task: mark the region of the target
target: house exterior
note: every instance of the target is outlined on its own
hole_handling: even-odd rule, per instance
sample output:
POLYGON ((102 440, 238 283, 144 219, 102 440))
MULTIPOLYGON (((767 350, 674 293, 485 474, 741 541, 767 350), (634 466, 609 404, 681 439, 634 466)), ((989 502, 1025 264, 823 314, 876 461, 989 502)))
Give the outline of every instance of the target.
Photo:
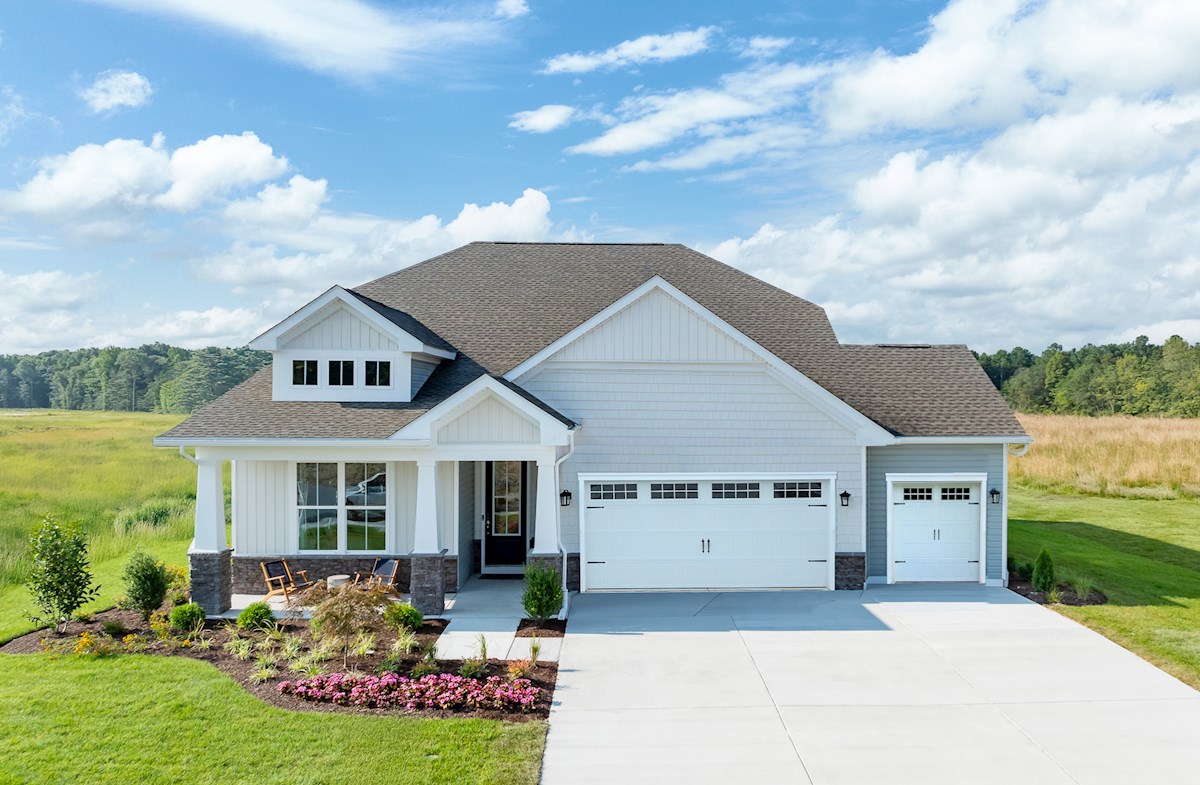
POLYGON ((573 590, 792 588, 845 589, 878 582, 960 581, 1000 585, 1006 576, 1007 456, 1031 441, 965 346, 840 344, 823 309, 681 245, 474 243, 352 289, 334 287, 249 343, 273 353, 273 364, 154 441, 177 449, 197 467, 196 534, 190 552, 194 597, 212 613, 229 607, 231 592, 262 592, 260 561, 283 556, 316 578, 368 569, 377 556, 399 557, 415 603, 426 613, 441 612, 445 596, 475 574, 519 573, 529 561, 553 563, 573 590), (232 543, 227 542, 222 469, 231 463, 232 543))

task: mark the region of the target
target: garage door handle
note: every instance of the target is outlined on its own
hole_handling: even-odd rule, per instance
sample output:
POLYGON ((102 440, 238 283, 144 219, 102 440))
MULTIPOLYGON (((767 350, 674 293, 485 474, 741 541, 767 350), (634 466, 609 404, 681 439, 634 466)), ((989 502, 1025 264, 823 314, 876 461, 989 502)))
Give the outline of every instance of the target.
POLYGON ((826 563, 827 561, 828 560, 822 559, 811 559, 810 558, 809 563, 826 563))
POLYGON ((968 560, 968 563, 978 564, 979 562, 979 560, 968 560))
POLYGON ((904 560, 894 560, 895 565, 896 564, 905 563, 907 562, 904 560))
POLYGON ((826 507, 829 505, 825 504, 810 504, 807 506, 812 507, 826 507))
POLYGON ((604 509, 604 506, 587 506, 586 509, 604 509))
POLYGON ((604 564, 607 562, 603 561, 589 561, 591 560, 587 561, 587 564, 591 565, 592 564, 604 564))

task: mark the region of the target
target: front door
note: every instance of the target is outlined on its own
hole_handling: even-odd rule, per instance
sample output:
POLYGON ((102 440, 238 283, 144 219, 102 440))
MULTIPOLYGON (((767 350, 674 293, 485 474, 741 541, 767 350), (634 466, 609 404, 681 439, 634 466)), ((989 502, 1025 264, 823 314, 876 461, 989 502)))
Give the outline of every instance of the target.
POLYGON ((525 487, 526 467, 522 461, 496 461, 487 463, 486 478, 487 499, 486 503, 483 566, 485 570, 490 567, 511 567, 525 564, 526 553, 526 498, 525 487))

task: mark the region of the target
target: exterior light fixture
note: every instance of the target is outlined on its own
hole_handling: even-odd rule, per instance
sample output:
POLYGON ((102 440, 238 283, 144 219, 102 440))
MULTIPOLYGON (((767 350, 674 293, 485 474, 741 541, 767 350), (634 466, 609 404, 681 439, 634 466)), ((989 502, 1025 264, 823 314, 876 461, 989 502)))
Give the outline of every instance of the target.
POLYGON ((560 506, 564 507, 568 507, 571 505, 572 497, 572 493, 568 490, 563 490, 560 494, 560 506))
POLYGON ((993 487, 989 492, 989 496, 991 504, 999 504, 1001 494, 999 490, 993 487))
POLYGON ((842 507, 848 507, 851 494, 847 491, 843 490, 839 495, 840 499, 840 503, 842 507))

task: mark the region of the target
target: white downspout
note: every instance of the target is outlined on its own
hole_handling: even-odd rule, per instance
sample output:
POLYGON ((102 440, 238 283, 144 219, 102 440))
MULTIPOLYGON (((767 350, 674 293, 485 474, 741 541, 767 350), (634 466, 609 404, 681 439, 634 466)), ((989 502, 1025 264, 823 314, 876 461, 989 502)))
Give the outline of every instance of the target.
MULTIPOLYGON (((568 556, 563 543, 561 524, 561 504, 557 509, 556 519, 557 537, 560 552, 562 556, 562 580, 563 604, 558 619, 566 619, 569 614, 569 592, 567 586, 568 556)), ((569 439, 567 452, 555 462, 555 472, 556 486, 561 488, 561 464, 573 455, 575 430, 570 430, 568 434, 569 439)))

